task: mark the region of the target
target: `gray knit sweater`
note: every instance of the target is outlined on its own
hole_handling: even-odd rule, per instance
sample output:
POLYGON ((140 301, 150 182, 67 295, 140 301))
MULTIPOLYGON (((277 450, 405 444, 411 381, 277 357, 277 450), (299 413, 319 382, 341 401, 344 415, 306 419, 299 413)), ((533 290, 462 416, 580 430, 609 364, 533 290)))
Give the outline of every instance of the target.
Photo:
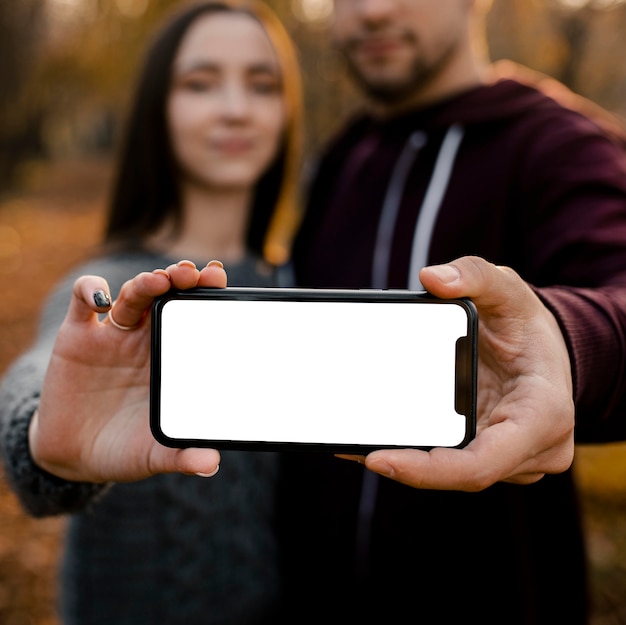
MULTIPOLYGON (((80 274, 97 274, 107 278, 114 299, 124 281, 140 272, 166 266, 173 260, 153 253, 121 254, 93 261, 78 268, 54 291, 44 309, 37 341, 7 372, 0 387, 0 446, 6 477, 27 512, 34 516, 70 514, 62 567, 60 610, 64 625, 214 625, 251 625, 274 622, 273 610, 277 604, 281 586, 277 560, 274 511, 278 457, 277 453, 223 451, 219 475, 208 479, 173 474, 153 477, 136 483, 116 484, 107 489, 99 485, 62 481, 35 466, 30 456, 27 439, 28 424, 37 405, 46 366, 57 330, 66 313, 74 279, 80 274)), ((251 260, 227 268, 230 286, 276 286, 276 278, 257 271, 256 263, 251 260)))

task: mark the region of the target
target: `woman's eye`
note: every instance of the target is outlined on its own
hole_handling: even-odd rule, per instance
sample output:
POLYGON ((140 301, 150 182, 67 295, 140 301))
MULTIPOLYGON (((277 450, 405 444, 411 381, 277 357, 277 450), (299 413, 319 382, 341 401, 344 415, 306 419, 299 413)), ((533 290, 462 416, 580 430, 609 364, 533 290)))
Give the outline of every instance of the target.
POLYGON ((270 94, 272 95, 280 92, 280 84, 275 81, 264 81, 256 81, 251 84, 251 90, 258 94, 270 94))
POLYGON ((174 87, 183 90, 193 92, 205 92, 210 90, 215 86, 217 79, 209 74, 205 73, 190 73, 186 75, 181 75, 176 78, 174 83, 174 87))
POLYGON ((186 90, 194 92, 204 92, 210 90, 213 86, 213 82, 205 79, 188 79, 183 81, 181 85, 186 90))

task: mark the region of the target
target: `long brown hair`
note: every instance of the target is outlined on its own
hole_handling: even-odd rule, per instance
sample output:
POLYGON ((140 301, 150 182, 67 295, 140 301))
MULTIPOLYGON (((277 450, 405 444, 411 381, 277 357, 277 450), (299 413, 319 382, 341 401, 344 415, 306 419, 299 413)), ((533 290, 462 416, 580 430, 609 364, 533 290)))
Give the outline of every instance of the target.
POLYGON ((166 121, 166 102, 170 88, 172 65, 184 35, 197 18, 208 13, 227 12, 244 13, 256 19, 264 29, 278 56, 287 115, 287 123, 281 147, 275 159, 256 185, 247 236, 247 247, 275 265, 287 260, 291 240, 299 219, 298 185, 303 137, 301 75, 295 46, 279 19, 268 6, 254 0, 212 0, 191 3, 171 16, 157 33, 148 49, 139 75, 121 143, 105 231, 105 242, 121 244, 128 247, 140 246, 143 237, 156 231, 171 217, 175 227, 180 227, 183 216, 179 193, 178 176, 166 121))

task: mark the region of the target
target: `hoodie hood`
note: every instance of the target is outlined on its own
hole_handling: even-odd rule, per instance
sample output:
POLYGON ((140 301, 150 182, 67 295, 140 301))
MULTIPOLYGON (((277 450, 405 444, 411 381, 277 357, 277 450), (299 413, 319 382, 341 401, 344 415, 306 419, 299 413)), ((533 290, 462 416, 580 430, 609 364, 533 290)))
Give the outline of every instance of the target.
MULTIPOLYGON (((558 279, 561 259, 539 272, 534 258, 546 256, 564 240, 560 233, 576 224, 578 238, 586 218, 599 219, 587 208, 590 190, 605 188, 610 198, 620 198, 611 189, 623 190, 623 172, 607 164, 624 162, 624 131, 610 114, 593 114, 593 121, 582 111, 596 106, 549 79, 507 63, 494 67, 491 81, 424 108, 383 120, 365 112, 345 126, 326 147, 308 193, 307 209, 292 252, 297 279, 301 286, 420 289, 419 271, 425 264, 443 262, 462 255, 475 254, 519 268, 534 284, 544 284, 551 270, 558 279), (529 223, 545 224, 545 231, 537 238, 529 223), (604 128, 613 128, 612 137, 621 141, 608 141, 604 128), (569 206, 567 217, 557 211, 560 205, 569 206)), ((623 207, 613 208, 614 199, 606 202, 609 210, 621 211, 623 207)), ((583 264, 579 275, 587 275, 583 264)))
POLYGON ((447 127, 453 124, 469 126, 498 123, 505 120, 525 115, 530 110, 536 113, 537 109, 545 109, 555 106, 562 106, 578 112, 593 120, 618 143, 626 147, 626 125, 618 118, 586 98, 578 95, 553 78, 509 61, 499 61, 490 67, 490 82, 442 100, 430 106, 383 120, 378 120, 366 115, 370 123, 383 126, 389 131, 407 132, 407 129, 419 127, 434 129, 447 127))

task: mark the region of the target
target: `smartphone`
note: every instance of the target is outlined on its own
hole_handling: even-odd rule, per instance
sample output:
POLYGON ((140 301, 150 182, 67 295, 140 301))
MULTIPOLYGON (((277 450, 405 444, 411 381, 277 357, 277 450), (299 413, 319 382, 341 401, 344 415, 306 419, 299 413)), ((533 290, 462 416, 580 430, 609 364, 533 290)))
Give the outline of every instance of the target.
POLYGON ((165 446, 252 450, 321 450, 337 453, 363 453, 382 448, 404 448, 463 447, 474 437, 476 422, 477 347, 478 321, 476 309, 470 299, 440 300, 426 293, 401 290, 364 290, 228 287, 223 289, 201 288, 170 292, 155 300, 152 311, 151 396, 150 422, 154 437, 165 446))

